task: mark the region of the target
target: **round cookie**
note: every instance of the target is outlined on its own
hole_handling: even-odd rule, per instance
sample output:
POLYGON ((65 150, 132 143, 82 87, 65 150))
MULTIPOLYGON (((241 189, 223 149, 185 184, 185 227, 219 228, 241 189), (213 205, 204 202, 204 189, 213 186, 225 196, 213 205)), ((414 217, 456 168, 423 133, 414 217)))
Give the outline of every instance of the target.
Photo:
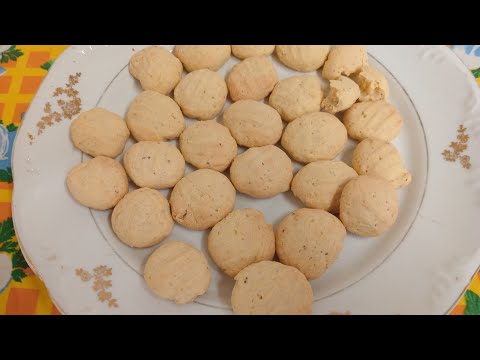
POLYGON ((407 186, 411 181, 411 175, 405 168, 400 154, 396 147, 392 144, 376 139, 367 138, 358 144, 353 152, 352 167, 357 171, 359 175, 369 175, 382 177, 388 181, 396 188, 407 186))
POLYGON ((193 302, 197 297, 204 294, 210 285, 211 275, 207 260, 203 253, 195 248, 183 242, 173 240, 157 248, 150 256, 145 264, 144 273, 144 279, 150 290, 160 298, 171 300, 179 304, 184 304, 193 302))
POLYGON ((385 179, 368 175, 361 175, 347 183, 343 190, 340 200, 340 219, 348 231, 363 236, 374 237, 379 236, 388 231, 395 222, 398 214, 398 203, 397 194, 393 186, 385 179))
POLYGON ((236 57, 242 60, 249 57, 266 55, 267 56, 272 54, 275 48, 275 45, 231 45, 232 54, 236 57))
POLYGON ((236 209, 214 226, 208 236, 208 251, 216 265, 229 276, 234 277, 242 270, 250 264, 264 260, 272 260, 275 253, 275 236, 273 230, 272 225, 266 223, 263 214, 257 209, 236 209))
POLYGON ((278 81, 269 98, 269 104, 279 112, 284 121, 290 122, 302 115, 309 113, 320 111, 320 106, 323 95, 320 82, 317 76, 311 75, 302 75, 298 76, 294 76, 278 81))
POLYGON ((370 66, 364 66, 360 72, 356 73, 351 76, 354 81, 359 85, 360 90, 360 94, 359 101, 370 101, 387 100, 389 93, 389 87, 388 82, 385 77, 381 72, 374 68, 370 66))
POLYGON ((140 51, 133 55, 129 62, 129 72, 135 79, 139 80, 144 90, 152 90, 163 94, 167 94, 171 92, 179 82, 181 78, 183 67, 181 62, 167 50, 160 46, 150 46, 140 51))
POLYGON ((346 230, 344 226, 338 218, 331 214, 321 209, 309 209, 303 208, 295 211, 285 217, 278 226, 275 233, 276 241, 276 252, 280 261, 284 264, 295 267, 301 271, 308 279, 315 279, 319 277, 334 263, 343 247, 346 234, 346 230))
POLYGON ((353 169, 341 161, 322 160, 310 163, 300 169, 293 179, 291 186, 292 193, 308 208, 321 209, 336 214, 339 212, 339 207, 340 197, 344 186, 352 179, 358 176, 354 169, 353 169))
POLYGON ((173 218, 177 223, 190 229, 197 230, 204 230, 212 227, 232 211, 234 207, 236 194, 235 189, 229 180, 226 176, 216 171, 208 169, 201 169, 193 172, 183 178, 177 183, 172 192, 170 198, 171 210, 173 218))
POLYGON ((227 127, 238 144, 242 146, 251 147, 256 147, 276 144, 281 138, 283 130, 283 125, 282 120, 278 112, 273 108, 260 102, 252 100, 241 100, 234 103, 227 108, 223 115, 223 124, 227 127))
POLYGON ((99 156, 104 156, 114 158, 122 152, 130 134, 127 126, 124 120, 118 115, 102 108, 95 108, 82 113, 71 123, 70 130, 70 135, 74 145, 83 152, 88 154, 94 157, 99 156))
POLYGON ((183 177, 185 168, 185 161, 182 155, 175 145, 166 142, 142 141, 131 146, 125 153, 123 159, 123 164, 128 175, 137 186, 155 189, 163 189, 172 187, 183 177))
POLYGON ((368 101, 357 103, 344 112, 343 122, 351 138, 361 141, 367 138, 375 138, 389 142, 395 138, 399 134, 403 124, 403 119, 396 107, 384 100, 372 102, 368 101))
POLYGON ((233 311, 235 314, 250 315, 306 315, 311 314, 313 303, 313 292, 310 284, 302 273, 296 268, 272 261, 263 261, 253 264, 247 267, 237 274, 235 278, 236 282, 232 292, 231 301, 233 311))
POLYGON ((368 65, 368 55, 364 46, 360 45, 342 45, 338 46, 335 46, 331 49, 322 71, 322 75, 325 79, 330 80, 336 79, 342 75, 348 76, 360 70, 365 66, 368 65))
POLYGON ((185 128, 185 122, 184 117, 178 105, 169 97, 154 91, 145 91, 137 95, 129 107, 126 117, 126 123, 136 141, 163 141, 177 138, 185 128))
POLYGON ((143 248, 152 246, 161 242, 171 233, 174 223, 170 213, 170 209, 168 201, 159 191, 147 188, 140 188, 125 195, 118 203, 115 207, 112 213, 111 218, 112 229, 120 240, 127 245, 136 248, 143 248))
POLYGON ((190 72, 201 69, 208 69, 214 71, 218 70, 229 60, 231 53, 231 49, 230 45, 175 45, 175 54, 183 64, 187 72, 190 72))
POLYGON ((329 53, 330 49, 330 45, 276 45, 276 53, 280 61, 288 67, 295 70, 305 72, 313 71, 319 69, 324 63, 329 53))
POLYGON ((222 172, 229 167, 231 163, 237 154, 237 144, 235 140, 231 135, 228 128, 218 123, 214 120, 206 121, 196 122, 186 128, 180 137, 179 142, 180 149, 186 161, 196 167, 200 169, 206 168, 222 172))
POLYGON ((227 77, 227 84, 231 99, 234 101, 250 99, 253 100, 261 100, 268 96, 278 81, 278 75, 272 62, 268 56, 252 56, 233 66, 227 77))
POLYGON ((238 191, 249 195, 255 198, 269 198, 281 193, 289 190, 291 181, 293 177, 293 166, 289 157, 279 148, 273 145, 268 145, 261 147, 254 147, 249 149, 235 158, 230 168, 230 178, 235 187, 238 191))
POLYGON ((209 120, 218 115, 223 108, 227 97, 228 92, 226 84, 222 77, 215 72, 207 69, 201 69, 189 73, 180 81, 174 92, 174 98, 186 116, 201 120, 209 120))
POLYGON ((281 143, 287 152, 293 159, 302 163, 308 163, 319 160, 330 160, 336 157, 343 149, 347 141, 347 132, 345 128, 338 118, 331 114, 323 112, 317 112, 306 114, 296 119, 288 124, 282 137, 281 143))
POLYGON ((66 183, 70 193, 77 202, 87 207, 99 210, 104 210, 112 208, 119 202, 128 191, 128 179, 124 169, 119 162, 111 158, 102 156, 99 156, 81 163, 72 168, 67 175, 66 183))
POLYGON ((351 107, 358 99, 360 95, 360 91, 359 87, 353 80, 349 78, 341 75, 338 79, 334 80, 330 80, 330 90, 326 98, 322 101, 321 105, 323 110, 330 113, 334 114, 345 110, 351 107))

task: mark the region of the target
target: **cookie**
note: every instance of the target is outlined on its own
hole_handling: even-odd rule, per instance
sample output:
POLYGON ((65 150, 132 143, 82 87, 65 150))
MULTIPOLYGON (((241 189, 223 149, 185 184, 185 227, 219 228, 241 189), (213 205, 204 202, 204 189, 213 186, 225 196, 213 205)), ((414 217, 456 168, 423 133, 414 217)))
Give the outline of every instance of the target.
POLYGON ((283 120, 288 122, 292 121, 302 115, 309 113, 320 111, 320 105, 322 100, 323 94, 321 87, 319 77, 312 75, 301 75, 287 78, 280 81, 276 84, 269 98, 269 104, 279 112, 283 120))
POLYGON ((344 188, 340 200, 340 219, 348 231, 363 236, 374 237, 379 236, 387 232, 395 222, 398 214, 398 203, 397 194, 394 187, 386 180, 382 178, 368 175, 361 175, 347 183, 344 188))
POLYGON ((275 45, 231 45, 232 54, 236 57, 242 60, 249 57, 266 55, 267 56, 272 54, 275 48, 275 45))
POLYGON ((251 196, 255 198, 269 198, 281 193, 289 190, 291 181, 293 177, 293 166, 289 157, 279 148, 273 145, 269 145, 261 147, 254 147, 249 149, 235 158, 230 168, 230 178, 237 191, 251 196))
POLYGON ((154 91, 145 91, 137 95, 129 107, 126 117, 126 123, 136 141, 163 141, 177 138, 185 128, 185 119, 178 105, 169 97, 154 91))
POLYGON ((216 171, 208 169, 201 169, 193 172, 183 178, 177 183, 172 192, 170 198, 171 210, 173 218, 177 223, 190 229, 197 230, 205 230, 212 227, 230 213, 234 208, 236 192, 234 187, 226 176, 216 171))
POLYGON ((353 80, 349 78, 341 75, 338 79, 334 80, 330 80, 330 90, 326 98, 321 102, 322 110, 334 114, 343 111, 351 107, 358 99, 360 95, 360 91, 359 87, 353 80))
POLYGON ((322 74, 323 77, 328 80, 333 80, 338 78, 342 75, 348 76, 361 70, 364 66, 368 65, 368 55, 365 47, 358 45, 341 45, 332 47, 323 67, 322 74))
POLYGON ((268 96, 278 81, 278 75, 273 64, 268 56, 252 56, 233 66, 227 77, 227 84, 230 96, 233 101, 244 100, 248 99, 253 100, 261 100, 268 96))
POLYGON ((75 147, 88 154, 94 157, 99 156, 104 156, 114 158, 122 152, 130 134, 127 126, 124 120, 118 115, 102 108, 95 108, 82 113, 71 123, 70 130, 70 136, 75 147))
POLYGON ((364 66, 359 72, 352 75, 351 77, 358 85, 360 89, 360 94, 359 101, 371 101, 386 100, 389 95, 389 87, 388 82, 383 74, 379 71, 371 66, 364 66))
POLYGON ((403 119, 396 107, 385 101, 381 100, 372 102, 368 101, 357 103, 344 112, 343 122, 351 138, 361 141, 367 138, 375 138, 389 142, 395 138, 400 132, 403 125, 403 119))
POLYGON ((174 91, 174 98, 186 116, 196 119, 203 120, 209 120, 218 115, 223 108, 227 97, 228 92, 226 84, 222 77, 216 72, 206 69, 192 71, 182 79, 174 91))
POLYGON ((382 177, 388 181, 396 188, 407 186, 411 181, 411 174, 406 170, 399 152, 395 146, 381 140, 367 138, 358 144, 353 152, 352 167, 357 171, 359 175, 369 175, 382 177))
POLYGON ((307 72, 316 70, 322 67, 329 53, 330 49, 330 45, 276 45, 276 53, 280 61, 285 65, 290 68, 298 71, 307 72))
POLYGON ((160 46, 150 46, 134 54, 129 62, 129 71, 132 76, 139 81, 144 90, 152 90, 164 94, 170 93, 175 87, 181 79, 183 69, 182 62, 177 58, 164 48, 160 46))
POLYGON ((278 112, 273 108, 260 102, 252 100, 241 100, 234 103, 227 108, 223 115, 223 123, 230 131, 238 145, 249 147, 257 147, 276 144, 281 138, 283 130, 283 125, 282 120, 278 112))
POLYGON ((314 279, 318 278, 334 263, 343 247, 346 234, 346 230, 344 226, 338 218, 331 214, 321 209, 309 209, 303 208, 295 211, 285 217, 278 226, 275 233, 276 241, 276 252, 280 261, 284 264, 295 267, 301 271, 308 279, 314 279))
POLYGON ((131 146, 125 153, 123 159, 123 164, 128 175, 137 186, 155 189, 164 189, 173 187, 184 175, 185 167, 185 161, 182 155, 175 145, 166 142, 142 141, 131 146))
POLYGON ((210 285, 211 275, 207 260, 203 253, 190 245, 180 241, 173 240, 157 248, 150 256, 145 264, 144 273, 144 279, 149 289, 157 296, 161 298, 171 300, 179 304, 184 304, 193 302, 197 297, 204 294, 210 285))
POLYGON ((190 72, 201 69, 208 69, 212 71, 217 71, 229 60, 231 53, 231 49, 230 45, 175 45, 175 54, 183 64, 187 72, 190 72))
POLYGON ((308 208, 321 209, 329 212, 335 214, 339 213, 339 206, 340 198, 343 188, 349 181, 357 176, 356 171, 341 161, 322 160, 311 163, 301 168, 295 176, 291 184, 292 193, 308 208))
POLYGON ((136 248, 143 248, 152 246, 161 242, 170 234, 173 229, 174 223, 170 213, 170 209, 168 201, 159 191, 147 188, 140 188, 125 195, 118 203, 113 210, 111 218, 112 229, 120 240, 128 246, 136 248))
POLYGON ((235 276, 235 285, 232 292, 231 301, 233 312, 236 314, 249 315, 306 315, 311 314, 313 303, 313 292, 310 284, 302 273, 296 268, 272 261, 263 261, 253 264, 247 267, 235 276))
POLYGON ((284 131, 282 138, 281 143, 287 152, 293 159, 302 163, 308 163, 319 160, 330 160, 336 157, 344 148, 347 141, 347 132, 345 128, 338 118, 331 114, 323 112, 316 112, 301 116, 288 124, 284 131))
POLYGON ((266 223, 263 214, 257 209, 236 209, 214 226, 208 236, 208 252, 217 266, 230 277, 234 277, 242 270, 250 264, 264 260, 272 260, 275 253, 275 238, 272 225, 266 223))
POLYGON ((104 210, 112 208, 119 202, 128 191, 128 179, 124 169, 119 162, 111 158, 102 156, 98 156, 90 160, 85 161, 72 168, 68 173, 66 181, 69 191, 74 199, 80 204, 93 209, 100 210, 104 210))
POLYGON ((186 161, 199 169, 210 169, 222 172, 228 168, 237 154, 237 144, 235 140, 231 135, 229 129, 213 120, 208 121, 196 122, 187 127, 181 135, 179 140, 180 149, 186 161))

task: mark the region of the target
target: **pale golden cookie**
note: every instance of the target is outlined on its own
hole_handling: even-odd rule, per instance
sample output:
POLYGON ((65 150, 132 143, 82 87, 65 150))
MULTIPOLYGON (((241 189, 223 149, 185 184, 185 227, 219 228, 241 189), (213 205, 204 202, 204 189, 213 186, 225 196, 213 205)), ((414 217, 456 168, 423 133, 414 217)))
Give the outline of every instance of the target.
POLYGON ((365 66, 368 65, 368 55, 364 46, 360 45, 342 45, 338 46, 335 46, 331 49, 322 71, 322 75, 325 79, 330 80, 336 79, 342 75, 348 76, 360 70, 365 66))
POLYGON ((234 101, 249 99, 254 100, 261 100, 268 96, 278 81, 278 75, 273 64, 268 56, 252 56, 233 66, 227 77, 227 84, 231 99, 234 101))
POLYGON ((185 119, 178 105, 169 97, 153 91, 145 91, 137 95, 129 107, 126 117, 127 124, 134 138, 138 141, 163 141, 177 138, 185 128, 185 119))
POLYGON ((172 192, 170 198, 171 210, 173 218, 176 222, 190 229, 197 230, 204 230, 212 227, 232 211, 234 207, 236 194, 235 189, 229 180, 226 176, 216 171, 208 169, 201 169, 193 172, 183 178, 177 183, 172 192))
POLYGON ((340 218, 348 231, 363 236, 374 237, 379 236, 387 232, 395 222, 398 214, 398 203, 397 194, 394 187, 385 179, 368 175, 361 175, 347 183, 343 190, 340 200, 340 218))
POLYGON ((344 226, 338 218, 331 214, 321 209, 309 209, 303 208, 295 211, 285 217, 278 226, 275 233, 276 241, 276 252, 280 261, 284 264, 295 267, 301 271, 308 279, 315 279, 319 277, 334 263, 343 247, 346 234, 346 230, 344 226))
POLYGON ((159 297, 174 301, 179 304, 184 304, 193 302, 197 297, 204 294, 207 290, 210 284, 211 278, 211 274, 206 257, 203 253, 190 245, 176 240, 173 240, 157 248, 150 256, 145 264, 144 273, 144 278, 149 289, 159 297))
POLYGON ((323 94, 318 77, 313 75, 300 75, 291 77, 278 81, 269 98, 269 104, 279 112, 283 120, 288 122, 292 121, 302 115, 309 113, 320 111, 320 105, 322 100, 323 94))
POLYGON ((111 218, 112 229, 120 240, 127 245, 136 248, 143 248, 152 246, 159 243, 167 237, 173 229, 174 223, 170 213, 170 209, 168 201, 159 191, 147 188, 140 188, 125 195, 118 203, 113 210, 111 218))
POLYGON ((385 77, 381 72, 374 68, 370 66, 364 66, 360 72, 356 73, 351 76, 354 81, 359 85, 360 90, 360 94, 359 101, 370 101, 387 100, 389 93, 389 86, 387 81, 385 77))
POLYGON ((361 141, 367 138, 375 138, 389 142, 395 138, 399 134, 403 124, 403 118, 395 106, 385 101, 377 101, 373 102, 368 101, 355 104, 344 113, 343 122, 351 138, 361 141))
POLYGON ((255 198, 269 198, 281 193, 289 190, 291 181, 293 177, 293 166, 289 157, 279 148, 273 145, 268 145, 261 147, 254 147, 249 149, 235 158, 230 168, 230 178, 235 187, 238 191, 249 195, 255 198))
POLYGON ((338 79, 334 80, 330 80, 330 90, 326 98, 322 102, 322 110, 334 114, 343 111, 351 107, 358 99, 360 95, 360 90, 358 85, 354 81, 349 78, 341 75, 338 79))
POLYGON ((288 124, 282 137, 281 143, 287 152, 293 159, 302 163, 308 163, 319 160, 330 160, 334 158, 344 149, 347 139, 347 132, 345 128, 338 118, 331 114, 323 112, 316 112, 301 116, 288 124))
POLYGON ((352 163, 352 167, 357 171, 359 175, 369 175, 382 177, 387 180, 396 188, 407 186, 411 181, 411 174, 406 170, 399 152, 394 145, 377 139, 367 138, 358 144, 353 153, 352 163))
POLYGON ((358 176, 355 170, 344 163, 340 161, 323 160, 310 163, 300 169, 293 179, 291 189, 294 195, 307 207, 317 209, 321 209, 332 213, 337 214, 339 210, 340 197, 344 186, 352 179, 358 176))
POLYGON ((235 276, 236 281, 232 293, 231 302, 234 313, 244 315, 306 315, 311 314, 313 303, 313 292, 310 284, 302 273, 296 268, 272 261, 262 261, 248 266, 235 276))
POLYGON ((276 53, 280 61, 288 67, 298 71, 307 72, 319 69, 324 63, 330 51, 330 45, 276 45, 276 53))
POLYGON ((250 264, 264 260, 272 260, 275 253, 275 238, 272 225, 266 223, 263 214, 259 211, 255 209, 237 209, 232 212, 226 217, 214 226, 208 236, 208 251, 213 260, 221 270, 231 277, 235 277, 238 273, 250 264))
POLYGON ((201 69, 208 69, 214 71, 218 70, 229 60, 231 53, 231 49, 230 45, 175 45, 175 54, 183 64, 187 72, 190 72, 201 69))
POLYGON ((102 108, 95 108, 82 113, 71 123, 70 130, 70 135, 74 145, 83 152, 88 154, 94 157, 99 156, 104 156, 114 158, 122 152, 130 134, 127 126, 124 120, 118 115, 102 108))
POLYGON ((90 160, 85 161, 72 168, 69 172, 66 180, 68 189, 75 200, 84 206, 98 210, 105 210, 114 207, 128 191, 128 179, 124 169, 119 162, 111 158, 102 156, 98 156, 90 160))
POLYGON ((183 67, 181 62, 167 50, 160 46, 150 46, 134 54, 130 60, 129 65, 129 73, 140 82, 144 90, 152 90, 164 94, 170 93, 175 87, 181 78, 183 67))
POLYGON ((175 145, 165 142, 143 141, 131 146, 125 153, 123 159, 123 164, 128 175, 137 186, 155 189, 163 189, 172 187, 183 177, 185 168, 185 161, 182 155, 175 145))
POLYGON ((241 100, 234 103, 227 108, 223 115, 223 123, 229 130, 239 145, 249 147, 256 147, 276 144, 281 138, 283 130, 282 120, 278 112, 273 108, 260 102, 252 100, 241 100))
POLYGON ((186 116, 201 120, 209 120, 218 115, 223 108, 227 97, 228 92, 226 84, 222 77, 216 72, 206 69, 196 70, 186 75, 179 83, 174 92, 174 98, 186 116))
POLYGON ((231 45, 232 53, 234 56, 242 60, 246 58, 254 56, 271 55, 275 49, 275 45, 231 45))
POLYGON ((206 168, 222 172, 229 167, 231 163, 237 154, 237 144, 235 140, 231 135, 228 128, 218 123, 214 120, 206 121, 196 122, 187 127, 180 137, 179 141, 180 149, 186 161, 194 166, 198 168, 206 168))

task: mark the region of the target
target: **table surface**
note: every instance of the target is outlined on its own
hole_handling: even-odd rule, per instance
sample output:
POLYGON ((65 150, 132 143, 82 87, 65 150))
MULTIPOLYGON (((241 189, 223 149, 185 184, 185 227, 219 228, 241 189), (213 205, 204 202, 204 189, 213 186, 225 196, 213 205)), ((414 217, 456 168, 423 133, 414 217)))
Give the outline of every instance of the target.
MULTIPOLYGON (((55 60, 67 46, 61 45, 12 45, 0 55, 0 314, 29 314, 56 315, 60 314, 50 298, 47 289, 41 280, 32 272, 22 255, 16 239, 12 221, 11 200, 13 185, 10 162, 13 143, 17 128, 21 124, 22 118, 48 70, 55 60)), ((474 276, 470 285, 466 292, 452 311, 451 315, 480 315, 480 272, 474 276)), ((451 49, 457 54, 471 71, 480 85, 480 45, 450 45, 451 49)))

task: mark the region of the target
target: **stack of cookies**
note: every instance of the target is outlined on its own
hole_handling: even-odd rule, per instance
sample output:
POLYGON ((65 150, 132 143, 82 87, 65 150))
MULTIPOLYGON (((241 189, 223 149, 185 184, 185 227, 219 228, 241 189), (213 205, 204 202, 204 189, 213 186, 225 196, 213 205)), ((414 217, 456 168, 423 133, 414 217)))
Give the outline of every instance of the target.
MULTIPOLYGON (((170 236, 175 223, 193 230, 208 230, 208 253, 220 270, 236 280, 231 299, 232 310, 238 314, 308 314, 312 311, 313 293, 309 280, 320 278, 336 260, 343 247, 347 231, 361 236, 376 237, 385 234, 395 222, 398 214, 397 189, 410 183, 411 175, 405 168, 399 151, 390 143, 400 132, 404 121, 397 109, 388 102, 389 86, 383 74, 368 64, 368 56, 364 46, 289 45, 177 45, 173 53, 160 46, 150 46, 134 54, 129 63, 129 71, 145 90, 131 102, 125 118, 101 108, 95 108, 80 114, 71 124, 70 133, 73 145, 93 158, 72 168, 67 177, 68 190, 77 202, 92 209, 103 210, 112 209, 111 226, 119 240, 134 248, 153 247, 170 236), (235 209, 236 191, 257 199, 271 198, 290 190, 306 206, 287 215, 274 230, 260 211, 252 208, 235 209), (335 158, 344 150, 349 137, 359 142, 354 151, 351 167, 335 158), (273 52, 283 65, 300 73, 280 80, 271 56, 273 52), (232 55, 242 60, 230 69, 225 79, 216 72, 227 63, 232 55), (122 153, 130 134, 137 142, 122 153), (198 169, 185 177, 186 162, 198 169), (157 190, 173 188, 168 200, 157 190), (128 192, 129 178, 139 189, 128 192), (292 160, 304 166, 295 174, 292 160), (320 75, 330 83, 328 88, 322 88, 320 75), (198 120, 186 128, 185 117, 198 120), (233 103, 222 112, 228 96, 233 103), (114 159, 123 153, 122 163, 114 159), (215 120, 221 114, 223 125, 215 120)), ((156 249, 145 263, 144 280, 155 295, 181 304, 192 302, 207 291, 212 275, 205 254, 182 241, 172 240, 156 249)))

